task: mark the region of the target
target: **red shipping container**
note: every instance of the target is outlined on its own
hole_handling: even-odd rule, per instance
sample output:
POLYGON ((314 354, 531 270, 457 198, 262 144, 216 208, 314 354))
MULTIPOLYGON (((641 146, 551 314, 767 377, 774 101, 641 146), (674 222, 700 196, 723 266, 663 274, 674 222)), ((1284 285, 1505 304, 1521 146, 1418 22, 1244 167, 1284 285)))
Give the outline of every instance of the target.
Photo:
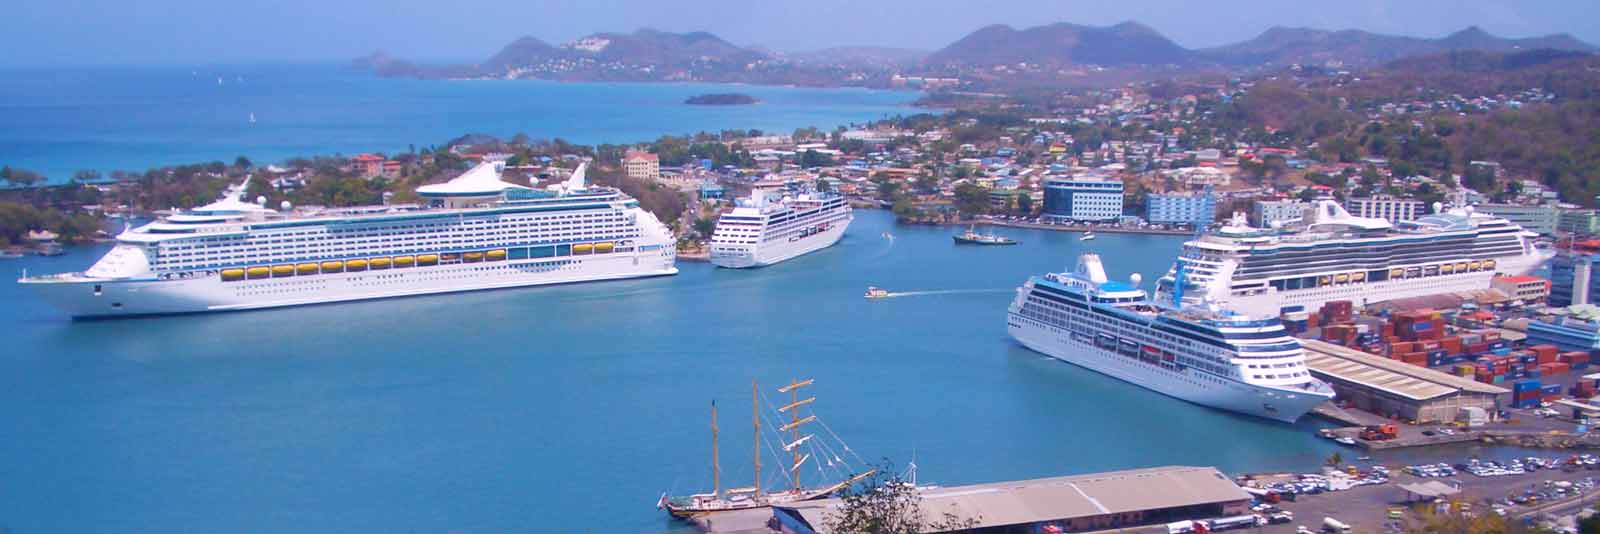
POLYGON ((1562 353, 1558 356, 1557 361, 1570 365, 1574 364, 1587 363, 1589 360, 1589 354, 1585 352, 1573 352, 1562 353))
POLYGON ((1562 396, 1560 395, 1550 395, 1542 398, 1542 402, 1553 402, 1561 400, 1562 396))
POLYGON ((1488 343, 1479 343, 1465 346, 1466 353, 1471 354, 1481 354, 1488 351, 1488 343))

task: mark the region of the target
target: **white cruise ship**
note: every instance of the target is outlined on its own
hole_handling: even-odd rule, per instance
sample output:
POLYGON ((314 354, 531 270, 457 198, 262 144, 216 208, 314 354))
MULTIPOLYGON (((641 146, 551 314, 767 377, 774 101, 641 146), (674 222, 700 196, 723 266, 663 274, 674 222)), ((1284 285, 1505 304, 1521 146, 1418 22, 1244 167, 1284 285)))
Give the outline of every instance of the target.
POLYGON ((833 245, 842 237, 853 218, 852 209, 843 197, 837 194, 812 192, 785 193, 781 183, 763 182, 755 185, 750 197, 740 200, 734 209, 720 216, 711 239, 710 262, 718 266, 732 268, 760 267, 774 264, 833 245))
POLYGON ((317 210, 275 210, 241 200, 243 187, 234 188, 220 201, 121 232, 114 248, 85 272, 28 277, 19 280, 74 317, 109 317, 253 309, 450 292, 676 274, 673 235, 655 217, 615 189, 586 185, 583 165, 566 181, 541 190, 501 181, 499 163, 483 163, 447 183, 424 186, 417 191, 427 205, 387 206, 317 210))
POLYGON ((1393 299, 1489 288, 1495 274, 1525 275, 1537 269, 1552 254, 1534 246, 1535 234, 1505 220, 1465 208, 1454 208, 1393 225, 1388 220, 1353 216, 1332 200, 1314 202, 1303 219, 1272 229, 1251 228, 1238 213, 1229 224, 1184 244, 1176 264, 1157 284, 1157 298, 1162 299, 1171 294, 1179 271, 1186 281, 1183 293, 1191 298, 1204 298, 1228 308, 1250 314, 1275 316, 1298 305, 1313 312, 1329 300, 1350 300, 1358 306, 1393 299))
POLYGON ((1255 318, 1207 307, 1172 308, 1149 300, 1134 275, 1131 284, 1108 280, 1098 254, 1083 253, 1074 272, 1033 277, 1018 289, 1007 316, 1008 331, 1013 338, 1029 349, 1177 398, 1207 406, 1290 423, 1334 395, 1332 389, 1307 371, 1300 342, 1288 334, 1276 318, 1255 318))

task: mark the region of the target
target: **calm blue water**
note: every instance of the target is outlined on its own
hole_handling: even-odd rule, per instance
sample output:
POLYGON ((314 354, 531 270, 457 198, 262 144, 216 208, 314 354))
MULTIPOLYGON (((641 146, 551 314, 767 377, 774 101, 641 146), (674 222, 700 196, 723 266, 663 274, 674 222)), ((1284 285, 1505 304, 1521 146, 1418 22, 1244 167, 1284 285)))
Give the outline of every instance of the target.
POLYGON ((506 138, 520 131, 537 138, 559 137, 581 144, 626 143, 653 140, 661 135, 743 128, 788 133, 799 127, 816 126, 825 130, 845 124, 920 112, 906 106, 916 93, 841 89, 810 89, 702 84, 620 84, 525 81, 433 81, 380 79, 336 66, 270 65, 226 67, 125 67, 0 70, 0 158, 0 163, 37 171, 62 181, 79 169, 142 170, 161 165, 233 159, 241 154, 263 163, 316 154, 405 151, 409 145, 441 144, 465 133, 488 133, 506 138), (764 102, 753 106, 688 106, 681 101, 696 94, 733 91, 751 94, 764 102))
MULTIPOLYGON (((1028 276, 1067 267, 1085 247, 1103 254, 1115 278, 1137 271, 1149 282, 1167 268, 1181 238, 1106 234, 1089 243, 1074 234, 1005 229, 1023 242, 1017 247, 954 247, 951 228, 895 227, 885 211, 862 211, 841 245, 770 268, 734 272, 686 262, 675 277, 239 313, 97 322, 70 322, 10 282, 0 285, 0 414, 0 522, 16 532, 351 532, 664 531, 674 526, 652 507, 659 494, 709 488, 708 401, 721 401, 725 481, 749 483, 749 381, 757 378, 768 392, 791 377, 814 377, 817 413, 864 458, 905 461, 915 453, 923 481, 956 484, 1169 464, 1215 465, 1233 471, 1315 467, 1336 446, 1311 434, 1312 422, 1289 426, 1204 409, 1031 353, 1009 342, 1002 318, 1012 290, 1028 276), (860 298, 868 284, 900 291, 950 291, 871 301, 860 298)), ((79 249, 63 257, 0 261, 5 274, 82 269, 104 249, 79 249)))

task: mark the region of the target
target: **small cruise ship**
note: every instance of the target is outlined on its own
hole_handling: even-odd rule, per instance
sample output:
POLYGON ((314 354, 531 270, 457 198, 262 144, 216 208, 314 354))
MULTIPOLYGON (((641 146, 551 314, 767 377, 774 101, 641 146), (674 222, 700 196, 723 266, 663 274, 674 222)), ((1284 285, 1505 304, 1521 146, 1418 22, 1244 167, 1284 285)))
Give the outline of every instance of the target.
POLYGON ((1205 406, 1290 423, 1333 396, 1332 388, 1309 373, 1299 341, 1289 335, 1276 317, 1254 318, 1210 306, 1172 307, 1149 300, 1136 275, 1127 283, 1108 280, 1098 254, 1083 253, 1074 272, 1031 277, 1018 291, 1007 313, 1008 332, 1017 342, 1030 349, 1160 393, 1205 406))
POLYGON ((676 274, 672 232, 634 200, 615 189, 587 185, 582 164, 567 181, 538 189, 502 181, 500 162, 485 162, 446 183, 422 186, 416 191, 426 204, 327 209, 294 209, 286 203, 276 210, 242 200, 244 185, 231 188, 222 200, 121 232, 113 249, 86 271, 30 277, 18 280, 75 318, 90 318, 241 310, 477 290, 676 274))
POLYGON ((1360 306, 1377 301, 1464 291, 1487 289, 1496 274, 1525 275, 1539 268, 1554 252, 1535 247, 1536 234, 1506 220, 1463 207, 1453 208, 1400 223, 1354 216, 1333 200, 1316 201, 1301 219, 1266 229, 1252 228, 1240 213, 1227 224, 1184 244, 1177 262, 1156 287, 1158 300, 1173 293, 1179 267, 1185 274, 1184 294, 1193 300, 1204 298, 1233 310, 1260 315, 1276 315, 1295 309, 1314 310, 1331 300, 1350 300, 1360 306))
POLYGON ((810 191, 790 191, 783 183, 767 181, 756 183, 749 197, 738 201, 736 207, 720 216, 711 239, 710 263, 730 269, 768 266, 828 247, 838 242, 853 219, 852 209, 841 195, 810 191))

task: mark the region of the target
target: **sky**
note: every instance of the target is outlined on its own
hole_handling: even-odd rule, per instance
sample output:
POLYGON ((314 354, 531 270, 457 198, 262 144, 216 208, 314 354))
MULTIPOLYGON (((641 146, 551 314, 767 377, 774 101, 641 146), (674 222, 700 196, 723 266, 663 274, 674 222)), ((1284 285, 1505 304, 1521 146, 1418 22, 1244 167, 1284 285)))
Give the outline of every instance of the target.
POLYGON ((710 31, 738 45, 758 45, 784 52, 850 45, 937 49, 982 26, 996 23, 1024 27, 1060 22, 1105 26, 1128 20, 1143 22, 1188 48, 1207 47, 1248 39, 1273 26, 1352 29, 1435 38, 1474 24, 1503 37, 1521 37, 1565 32, 1591 43, 1600 43, 1600 0, 1340 0, 1328 3, 1297 0, 986 0, 708 0, 135 0, 20 0, 0 18, 0 65, 190 64, 342 61, 380 49, 400 57, 436 62, 476 62, 517 37, 530 35, 555 44, 602 31, 627 32, 644 26, 669 31, 710 31))

